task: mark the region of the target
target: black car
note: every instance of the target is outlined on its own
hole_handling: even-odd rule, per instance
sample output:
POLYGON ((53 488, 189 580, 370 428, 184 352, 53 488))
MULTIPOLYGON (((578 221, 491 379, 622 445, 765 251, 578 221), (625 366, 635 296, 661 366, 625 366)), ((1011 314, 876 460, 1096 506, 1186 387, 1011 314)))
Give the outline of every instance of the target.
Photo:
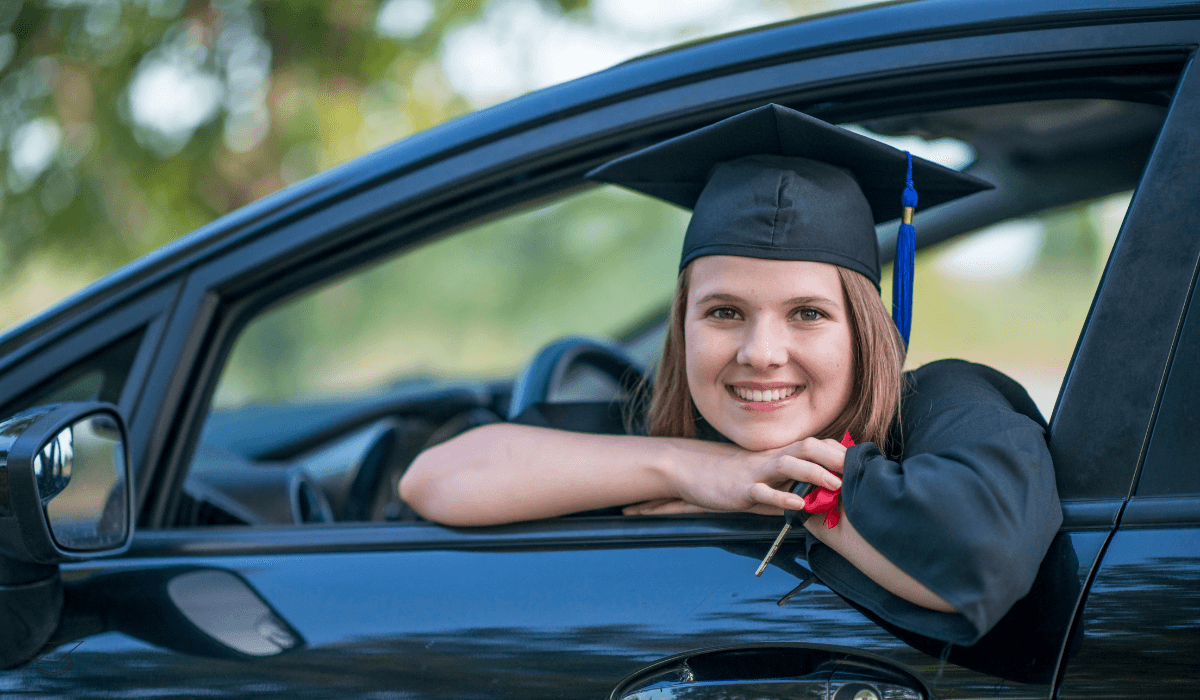
MULTIPOLYGON (((1200 302, 1192 304, 1200 253, 1200 94, 1200 2, 1071 0, 926 1, 797 20, 663 51, 460 118, 333 169, 242 209, 115 273, 0 338, 0 416, 22 415, 0 432, 11 448, 0 474, 0 659, 3 697, 786 698, 1193 698, 1200 692, 1200 302), (1066 518, 1030 593, 975 647, 953 647, 885 624, 809 580, 799 537, 787 541, 762 579, 751 574, 781 525, 778 518, 741 514, 653 517, 581 516, 470 530, 423 522, 399 498, 394 484, 420 448, 535 402, 620 395, 628 367, 648 367, 661 337, 663 295, 646 270, 672 271, 677 250, 663 244, 627 260, 603 251, 604 231, 558 240, 559 208, 598 209, 679 232, 679 213, 587 187, 582 173, 614 157, 771 101, 882 135, 956 139, 974 149, 969 171, 997 184, 997 189, 917 216, 918 246, 924 248, 982 227, 1130 190, 1134 192, 1053 406, 1049 437, 1066 518), (271 380, 337 389, 370 357, 285 357, 298 303, 332 304, 335 318, 357 316, 346 289, 368 283, 381 263, 416 285, 442 285, 457 344, 426 353, 447 362, 367 392, 304 400, 246 402, 246 391, 262 373, 307 371, 271 380), (508 315, 487 268, 537 258, 553 247, 591 251, 568 270, 531 266, 603 299, 577 317, 580 337, 542 339, 530 320, 527 370, 517 375, 470 350, 508 315), (127 450, 128 487, 119 460, 96 515, 110 541, 73 540, 46 501, 70 484, 52 469, 66 427, 127 450), (236 364, 254 346, 272 364, 236 364), (454 377, 456 362, 476 369, 454 377)), ((428 343, 425 318, 397 296, 388 317, 365 317, 383 354, 428 343)), ((540 298, 528 318, 557 313, 557 298, 540 298)), ((881 250, 890 258, 890 227, 881 227, 881 250)), ((91 454, 75 449, 76 476, 91 454)))

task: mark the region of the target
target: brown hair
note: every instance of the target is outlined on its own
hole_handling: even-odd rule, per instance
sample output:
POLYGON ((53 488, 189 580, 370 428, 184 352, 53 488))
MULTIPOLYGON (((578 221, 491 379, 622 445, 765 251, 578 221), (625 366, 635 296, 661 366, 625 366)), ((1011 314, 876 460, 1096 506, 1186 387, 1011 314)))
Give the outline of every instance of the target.
MULTIPOLYGON (((838 267, 851 330, 854 353, 854 386, 850 399, 840 415, 817 437, 840 439, 848 429, 855 442, 873 442, 886 452, 889 429, 898 414, 905 350, 899 334, 884 306, 873 283, 859 273, 838 267)), ((695 438, 697 413, 691 397, 686 374, 684 328, 690 273, 690 265, 680 273, 670 312, 662 357, 650 401, 648 433, 655 436, 695 438)))

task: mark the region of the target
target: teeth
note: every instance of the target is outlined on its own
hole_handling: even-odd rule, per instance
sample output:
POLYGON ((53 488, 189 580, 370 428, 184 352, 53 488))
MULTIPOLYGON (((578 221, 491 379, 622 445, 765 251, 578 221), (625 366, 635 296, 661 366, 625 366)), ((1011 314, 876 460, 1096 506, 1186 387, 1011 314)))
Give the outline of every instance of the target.
POLYGON ((765 390, 760 390, 750 389, 734 386, 732 388, 735 394, 741 399, 745 401, 758 402, 766 402, 777 401, 792 395, 798 391, 799 387, 795 386, 789 388, 765 390))

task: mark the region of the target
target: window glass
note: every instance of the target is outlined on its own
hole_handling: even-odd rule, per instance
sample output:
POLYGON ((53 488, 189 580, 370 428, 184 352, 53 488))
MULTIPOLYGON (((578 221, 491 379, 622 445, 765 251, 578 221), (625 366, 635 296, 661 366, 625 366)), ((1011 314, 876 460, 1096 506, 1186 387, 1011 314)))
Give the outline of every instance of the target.
POLYGON ((0 416, 8 416, 31 407, 58 402, 98 400, 118 404, 144 333, 144 328, 132 333, 59 373, 51 379, 27 391, 0 408, 0 416))

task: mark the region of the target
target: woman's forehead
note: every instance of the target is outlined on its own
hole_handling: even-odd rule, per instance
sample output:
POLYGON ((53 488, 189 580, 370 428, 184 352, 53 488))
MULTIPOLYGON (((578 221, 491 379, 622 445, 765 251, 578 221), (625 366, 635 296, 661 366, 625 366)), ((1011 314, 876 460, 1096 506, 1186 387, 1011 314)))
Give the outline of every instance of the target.
POLYGON ((715 255, 698 258, 690 264, 688 299, 689 305, 699 303, 706 298, 734 297, 761 305, 781 304, 793 299, 811 297, 823 297, 839 305, 843 300, 843 292, 837 266, 822 262, 763 259, 738 256, 715 255))

